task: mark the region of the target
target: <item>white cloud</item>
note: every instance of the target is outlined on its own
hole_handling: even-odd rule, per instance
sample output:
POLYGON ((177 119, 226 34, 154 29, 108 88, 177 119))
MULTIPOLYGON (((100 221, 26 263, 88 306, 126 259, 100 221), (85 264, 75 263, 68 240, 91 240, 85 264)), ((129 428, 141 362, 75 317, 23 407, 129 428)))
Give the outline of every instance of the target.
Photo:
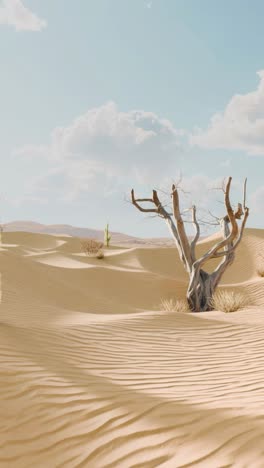
POLYGON ((179 158, 181 133, 167 119, 161 119, 153 113, 139 110, 126 112, 120 112, 115 103, 110 102, 100 107, 92 109, 74 120, 69 126, 55 128, 51 135, 50 143, 38 146, 30 144, 15 150, 13 154, 17 157, 30 159, 32 165, 34 161, 45 160, 50 169, 38 179, 38 190, 44 190, 53 184, 57 185, 56 190, 60 187, 66 189, 68 198, 78 197, 81 193, 89 191, 111 192, 112 190, 125 185, 129 179, 136 183, 157 183, 169 173, 176 175, 175 172, 179 158))
POLYGON ((46 21, 40 18, 23 4, 22 0, 2 0, 2 2, 0 5, 0 24, 12 26, 18 31, 40 31, 47 26, 46 21))
MULTIPOLYGON (((119 216, 129 219, 124 202, 125 193, 129 197, 130 188, 134 187, 138 197, 148 197, 153 187, 160 189, 160 199, 171 207, 170 191, 172 182, 178 182, 180 170, 184 167, 184 156, 189 155, 184 152, 184 133, 174 127, 170 121, 161 118, 153 113, 140 110, 124 112, 119 111, 115 103, 111 102, 87 112, 73 120, 68 126, 54 128, 49 139, 41 145, 29 144, 14 150, 13 155, 20 167, 23 176, 15 188, 16 206, 35 205, 39 202, 44 208, 56 206, 66 210, 71 205, 77 209, 87 210, 90 216, 106 216, 114 204, 119 216)), ((199 170, 199 166, 195 165, 187 173, 183 173, 181 186, 184 192, 180 192, 180 202, 182 211, 193 204, 197 206, 199 219, 209 220, 208 208, 216 215, 221 216, 225 213, 221 188, 223 181, 221 177, 213 178, 199 170)), ((232 201, 241 200, 242 186, 237 179, 232 182, 232 201)), ((192 224, 187 223, 188 233, 192 233, 192 224)), ((187 221, 191 213, 187 212, 187 221)))
POLYGON ((146 8, 151 9, 153 4, 153 2, 151 1, 147 1, 145 4, 146 8))
POLYGON ((191 145, 196 145, 203 148, 214 149, 241 150, 251 155, 264 155, 264 70, 257 73, 260 79, 258 88, 254 91, 247 94, 233 96, 223 113, 216 113, 211 119, 209 126, 206 130, 196 129, 190 138, 191 145))
MULTIPOLYGON (((22 170, 24 160, 29 170, 29 175, 25 174, 22 188, 19 192, 24 201, 44 200, 50 204, 55 201, 62 206, 67 206, 71 203, 82 206, 93 205, 94 209, 104 210, 110 198, 121 208, 125 192, 129 197, 129 190, 133 186, 140 197, 149 196, 153 187, 161 189, 161 199, 167 204, 171 204, 170 190, 172 182, 178 182, 180 169, 184 167, 183 132, 175 128, 170 121, 160 118, 156 114, 140 110, 124 112, 119 111, 115 103, 111 102, 100 107, 92 109, 75 119, 67 126, 54 128, 48 141, 41 145, 29 144, 15 150, 12 155, 20 161, 22 170)), ((183 173, 181 186, 185 192, 180 192, 181 209, 189 208, 193 204, 197 205, 199 218, 208 218, 208 208, 221 217, 224 213, 222 186, 222 178, 213 179, 199 170, 197 164, 191 172, 183 173)), ((235 179, 232 184, 232 197, 234 201, 241 198, 242 185, 235 179)), ((192 228, 188 223, 190 233, 192 228)))

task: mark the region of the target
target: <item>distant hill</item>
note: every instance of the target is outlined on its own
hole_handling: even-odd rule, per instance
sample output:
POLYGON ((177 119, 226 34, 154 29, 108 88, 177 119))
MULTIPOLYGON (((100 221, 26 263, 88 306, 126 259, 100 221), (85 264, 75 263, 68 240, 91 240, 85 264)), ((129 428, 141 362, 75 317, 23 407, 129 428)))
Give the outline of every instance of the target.
MULTIPOLYGON (((4 231, 9 232, 19 231, 36 233, 51 234, 64 235, 83 238, 92 238, 100 240, 103 240, 104 235, 104 231, 87 228, 83 228, 64 224, 60 224, 46 225, 31 221, 19 221, 19 220, 4 224, 4 231)), ((111 231, 112 243, 121 244, 140 244, 147 245, 145 244, 166 245, 173 245, 173 240, 169 238, 159 238, 147 239, 139 238, 121 233, 111 231)))

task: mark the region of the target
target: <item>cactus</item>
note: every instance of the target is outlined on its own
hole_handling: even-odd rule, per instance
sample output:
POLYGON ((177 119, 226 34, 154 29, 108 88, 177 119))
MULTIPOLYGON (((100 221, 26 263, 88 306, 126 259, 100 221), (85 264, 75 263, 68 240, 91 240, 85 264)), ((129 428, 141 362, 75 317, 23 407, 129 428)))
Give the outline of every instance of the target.
POLYGON ((109 233, 109 225, 108 222, 104 231, 104 242, 106 247, 109 247, 110 245, 111 235, 109 233))

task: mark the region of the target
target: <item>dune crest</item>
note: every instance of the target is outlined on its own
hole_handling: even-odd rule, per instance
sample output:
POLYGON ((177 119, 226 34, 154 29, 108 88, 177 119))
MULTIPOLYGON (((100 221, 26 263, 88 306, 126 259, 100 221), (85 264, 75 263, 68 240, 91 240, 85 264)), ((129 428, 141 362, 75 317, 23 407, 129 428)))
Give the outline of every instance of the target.
MULTIPOLYGON (((1 268, 0 367, 1 377, 0 466, 5 468, 88 467, 104 468, 153 467, 264 467, 264 451, 262 443, 264 435, 264 358, 264 279, 257 276, 258 252, 264 248, 264 230, 246 229, 234 263, 224 275, 221 287, 246 293, 251 303, 248 309, 231 314, 218 311, 195 314, 174 313, 159 311, 161 298, 185 298, 187 279, 176 250, 169 247, 145 247, 109 248, 103 261, 81 255, 79 239, 66 236, 18 232, 4 233, 0 254, 1 268)), ((215 240, 211 238, 199 242, 198 251, 206 250, 215 240)))

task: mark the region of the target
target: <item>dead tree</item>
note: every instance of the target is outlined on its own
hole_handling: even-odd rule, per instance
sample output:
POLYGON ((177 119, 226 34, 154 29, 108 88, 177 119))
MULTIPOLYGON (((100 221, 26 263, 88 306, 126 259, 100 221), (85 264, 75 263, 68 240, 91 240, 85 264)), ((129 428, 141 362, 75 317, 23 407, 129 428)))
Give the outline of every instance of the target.
POLYGON ((132 188, 131 195, 131 200, 133 205, 142 212, 147 213, 154 213, 165 220, 175 242, 182 262, 189 275, 189 283, 187 293, 187 299, 191 312, 207 311, 212 309, 212 297, 227 267, 233 263, 236 250, 242 238, 247 219, 249 215, 249 209, 246 205, 246 179, 244 183, 244 188, 243 205, 239 202, 236 210, 233 210, 230 201, 230 191, 232 178, 230 176, 223 190, 226 212, 225 216, 220 219, 219 223, 222 227, 223 239, 217 243, 198 259, 196 257, 196 246, 200 236, 200 225, 197 219, 195 204, 191 209, 192 213, 192 222, 195 229, 195 237, 190 241, 186 233, 185 226, 180 209, 178 188, 172 184, 172 213, 168 212, 160 201, 156 189, 152 193, 152 198, 147 198, 137 199, 132 188), (204 265, 210 260, 215 258, 222 259, 212 274, 204 271, 204 265), (141 205, 145 202, 152 203, 152 208, 146 208, 141 205), (237 220, 242 220, 240 229, 237 220))

